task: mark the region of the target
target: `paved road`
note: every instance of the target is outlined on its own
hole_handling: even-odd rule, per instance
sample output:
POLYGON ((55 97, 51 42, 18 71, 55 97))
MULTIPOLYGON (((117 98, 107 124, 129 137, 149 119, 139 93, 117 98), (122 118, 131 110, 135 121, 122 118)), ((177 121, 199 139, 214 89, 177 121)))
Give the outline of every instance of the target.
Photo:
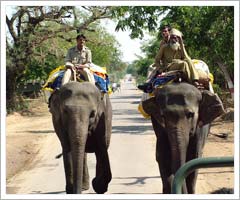
MULTIPOLYGON (((105 194, 157 194, 161 193, 162 189, 157 163, 155 161, 155 138, 150 121, 146 120, 138 113, 137 108, 141 94, 135 87, 133 82, 126 82, 122 84, 121 91, 114 93, 111 97, 113 108, 113 125, 111 142, 109 150, 109 155, 113 178, 110 183, 108 192, 105 194)), ((17 194, 65 194, 65 183, 62 159, 55 159, 55 156, 61 152, 60 145, 55 134, 50 134, 43 145, 37 157, 33 160, 32 165, 27 171, 24 171, 11 179, 7 185, 9 192, 17 194)), ((88 163, 90 171, 90 177, 93 178, 95 174, 95 158, 94 154, 88 154, 88 163)), ((83 193, 87 194, 94 194, 92 187, 83 193)), ((49 115, 49 120, 51 120, 49 115)))

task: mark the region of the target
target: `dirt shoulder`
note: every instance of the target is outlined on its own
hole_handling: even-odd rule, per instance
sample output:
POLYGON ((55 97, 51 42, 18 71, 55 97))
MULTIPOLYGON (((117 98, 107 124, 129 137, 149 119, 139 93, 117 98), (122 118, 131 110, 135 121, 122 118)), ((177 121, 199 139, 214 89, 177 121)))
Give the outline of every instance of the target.
MULTIPOLYGON (((209 136, 205 145, 203 153, 203 157, 230 157, 234 156, 234 125, 233 121, 229 120, 224 120, 221 118, 212 123, 209 136)), ((219 168, 209 168, 199 169, 199 175, 197 180, 197 184, 196 193, 199 194, 209 194, 214 192, 218 193, 226 193, 231 192, 234 187, 234 167, 221 167, 219 168)), ((230 115, 230 113, 227 114, 230 115)))
POLYGON ((22 170, 24 170, 27 166, 31 164, 32 160, 35 158, 39 151, 40 147, 46 140, 49 135, 54 133, 52 126, 51 117, 46 103, 41 99, 36 99, 34 100, 30 100, 30 106, 29 110, 21 113, 14 113, 7 116, 6 121, 6 176, 7 180, 22 170))

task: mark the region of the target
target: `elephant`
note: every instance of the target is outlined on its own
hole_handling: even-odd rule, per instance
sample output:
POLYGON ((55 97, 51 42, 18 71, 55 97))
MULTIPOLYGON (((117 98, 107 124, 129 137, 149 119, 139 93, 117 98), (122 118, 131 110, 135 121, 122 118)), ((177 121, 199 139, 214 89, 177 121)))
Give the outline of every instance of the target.
MULTIPOLYGON (((156 160, 158 164, 163 186, 163 193, 167 194, 171 193, 171 189, 174 176, 177 170, 188 161, 202 156, 202 151, 208 134, 210 130, 210 123, 217 117, 225 112, 221 101, 217 94, 214 94, 206 90, 201 91, 194 86, 188 83, 180 82, 182 83, 173 83, 165 85, 161 88, 155 89, 154 96, 149 99, 142 102, 142 105, 145 112, 150 115, 152 124, 156 137, 156 160)), ((198 172, 194 170, 185 180, 182 188, 182 192, 191 194, 195 193, 195 186, 198 172)))
POLYGON ((96 157, 96 176, 92 181, 92 185, 95 192, 99 194, 103 194, 107 191, 109 182, 111 181, 112 177, 108 152, 112 128, 112 109, 110 100, 107 93, 103 94, 94 84, 87 82, 69 82, 54 92, 49 100, 49 105, 52 116, 52 120, 55 131, 61 144, 63 157, 66 183, 66 194, 80 194, 84 190, 89 189, 89 177, 87 165, 87 153, 95 153, 96 157))

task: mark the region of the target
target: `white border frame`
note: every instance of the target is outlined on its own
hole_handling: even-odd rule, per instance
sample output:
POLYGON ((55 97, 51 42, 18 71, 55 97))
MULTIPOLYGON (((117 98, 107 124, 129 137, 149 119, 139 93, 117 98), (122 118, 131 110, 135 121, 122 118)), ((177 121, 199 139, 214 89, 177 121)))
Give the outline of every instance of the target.
POLYGON ((239 122, 239 58, 239 1, 1 1, 1 71, 1 141, 1 198, 4 199, 77 199, 147 199, 196 199, 239 199, 239 122), (5 53, 6 45, 6 26, 5 22, 6 16, 5 8, 12 5, 21 6, 47 5, 51 6, 72 5, 76 6, 80 5, 105 6, 109 5, 116 6, 159 6, 165 6, 169 5, 180 6, 234 6, 234 77, 235 81, 234 90, 234 144, 235 148, 234 159, 234 165, 235 177, 234 184, 235 193, 230 195, 213 194, 209 195, 163 195, 165 194, 157 195, 146 195, 142 194, 132 195, 113 195, 109 194, 105 195, 89 195, 85 194, 79 195, 37 195, 33 194, 25 195, 6 194, 6 152, 5 148, 6 137, 5 133, 6 113, 6 76, 5 78, 6 70, 6 51, 5 53))

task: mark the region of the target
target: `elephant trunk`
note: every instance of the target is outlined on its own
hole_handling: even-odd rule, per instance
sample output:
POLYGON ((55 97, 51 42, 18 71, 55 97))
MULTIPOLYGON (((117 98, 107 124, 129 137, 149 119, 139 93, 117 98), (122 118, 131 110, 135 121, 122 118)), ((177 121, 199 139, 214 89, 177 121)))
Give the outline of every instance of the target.
MULTIPOLYGON (((176 171, 186 162, 186 155, 189 139, 189 134, 186 134, 185 131, 174 128, 173 128, 168 131, 168 137, 170 145, 171 151, 171 170, 173 175, 175 175, 176 171)), ((182 187, 183 193, 187 193, 187 189, 185 181, 184 180, 183 189, 182 187)))
POLYGON ((79 118, 75 117, 72 119, 75 120, 72 124, 73 126, 69 128, 69 136, 71 144, 72 161, 73 165, 73 193, 76 194, 80 194, 82 190, 83 186, 83 177, 84 163, 85 149, 88 133, 88 129, 89 123, 87 117, 86 119, 76 120, 79 118))

